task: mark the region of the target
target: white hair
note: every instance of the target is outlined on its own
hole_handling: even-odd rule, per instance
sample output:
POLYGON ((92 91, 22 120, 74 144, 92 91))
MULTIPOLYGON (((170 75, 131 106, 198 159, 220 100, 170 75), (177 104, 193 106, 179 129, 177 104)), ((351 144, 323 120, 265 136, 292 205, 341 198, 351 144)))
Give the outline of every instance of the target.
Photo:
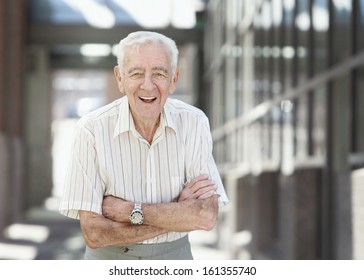
POLYGON ((166 36, 156 32, 144 31, 139 31, 128 34, 130 35, 121 40, 118 46, 117 57, 117 63, 121 74, 122 70, 124 61, 125 49, 130 46, 139 45, 150 44, 155 43, 164 46, 169 53, 170 54, 171 66, 173 72, 176 70, 178 62, 178 50, 175 41, 166 36))

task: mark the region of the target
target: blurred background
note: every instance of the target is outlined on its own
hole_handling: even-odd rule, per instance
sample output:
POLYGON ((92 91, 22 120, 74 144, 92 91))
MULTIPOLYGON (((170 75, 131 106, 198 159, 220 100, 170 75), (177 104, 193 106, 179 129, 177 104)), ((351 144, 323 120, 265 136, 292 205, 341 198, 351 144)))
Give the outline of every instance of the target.
POLYGON ((113 47, 130 32, 140 30, 158 31, 174 39, 179 46, 181 75, 176 93, 172 96, 201 108, 209 117, 214 143, 214 154, 231 203, 222 209, 217 227, 211 232, 193 232, 191 238, 195 259, 364 259, 364 0, 97 0, 1 0, 0 5, 0 259, 82 259, 84 247, 78 221, 63 217, 57 211, 62 190, 74 124, 82 115, 120 97, 113 76, 113 68, 116 64, 113 47))

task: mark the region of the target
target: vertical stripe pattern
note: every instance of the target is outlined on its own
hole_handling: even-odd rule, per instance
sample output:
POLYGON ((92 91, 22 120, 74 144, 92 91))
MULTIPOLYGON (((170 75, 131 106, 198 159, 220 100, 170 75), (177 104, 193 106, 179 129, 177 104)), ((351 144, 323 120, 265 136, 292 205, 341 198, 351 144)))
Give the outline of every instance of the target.
MULTIPOLYGON (((83 210, 101 213, 103 196, 111 195, 135 202, 144 203, 166 203, 176 201, 186 182, 202 174, 209 174, 210 178, 214 180, 218 188, 217 192, 220 196, 220 206, 228 202, 221 179, 212 156, 212 143, 208 120, 202 111, 192 106, 177 100, 169 98, 166 103, 161 118, 160 125, 155 134, 153 142, 149 144, 136 130, 129 109, 127 98, 123 97, 81 118, 76 127, 72 154, 66 178, 63 198, 60 207, 60 213, 72 218, 78 218, 78 211, 83 210)), ((145 244, 174 241, 186 235, 186 233, 170 233, 145 241, 145 244)))

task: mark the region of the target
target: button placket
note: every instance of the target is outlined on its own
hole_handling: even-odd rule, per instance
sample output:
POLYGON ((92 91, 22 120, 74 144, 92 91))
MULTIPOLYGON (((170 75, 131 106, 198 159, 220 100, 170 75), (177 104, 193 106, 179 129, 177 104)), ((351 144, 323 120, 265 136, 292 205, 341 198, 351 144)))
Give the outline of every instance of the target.
POLYGON ((147 160, 147 190, 146 188, 147 197, 148 201, 154 201, 155 198, 152 190, 155 190, 156 186, 155 165, 154 160, 155 162, 155 149, 153 145, 149 148, 149 150, 147 160))

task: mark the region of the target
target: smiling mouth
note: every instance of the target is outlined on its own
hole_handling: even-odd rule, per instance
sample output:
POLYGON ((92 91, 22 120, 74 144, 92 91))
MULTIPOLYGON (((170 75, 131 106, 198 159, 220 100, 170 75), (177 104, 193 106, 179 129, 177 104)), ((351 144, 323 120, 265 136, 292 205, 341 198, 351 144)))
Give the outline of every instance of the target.
POLYGON ((156 97, 139 97, 139 99, 145 103, 151 103, 157 99, 156 97))

